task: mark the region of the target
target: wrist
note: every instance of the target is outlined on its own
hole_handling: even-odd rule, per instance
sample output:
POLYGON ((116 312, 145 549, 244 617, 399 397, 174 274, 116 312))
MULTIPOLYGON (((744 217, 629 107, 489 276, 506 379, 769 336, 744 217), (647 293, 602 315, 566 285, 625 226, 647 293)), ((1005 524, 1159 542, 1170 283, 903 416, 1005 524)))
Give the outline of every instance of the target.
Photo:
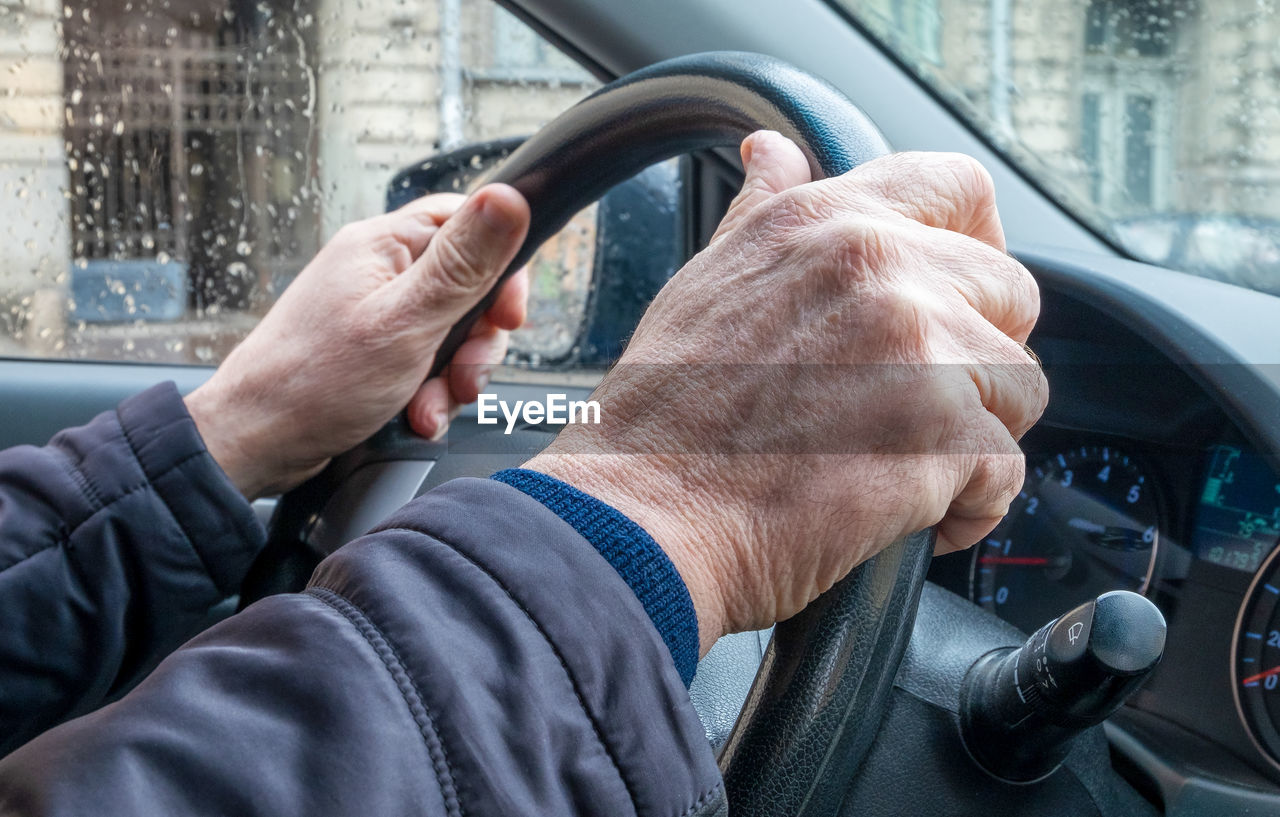
POLYGON ((223 400, 220 389, 214 381, 209 381, 185 397, 184 402, 207 450, 235 488, 250 501, 267 494, 275 480, 263 469, 261 458, 251 456, 250 446, 245 446, 245 436, 248 431, 244 418, 223 400))
POLYGON ((640 455, 569 454, 549 451, 536 456, 521 467, 551 476, 597 498, 631 519, 650 535, 674 565, 690 596, 698 621, 699 654, 704 656, 718 638, 728 632, 730 619, 725 602, 725 591, 732 588, 722 577, 728 572, 715 560, 720 548, 695 532, 688 516, 696 514, 709 519, 708 509, 687 493, 677 489, 671 479, 655 478, 640 455))

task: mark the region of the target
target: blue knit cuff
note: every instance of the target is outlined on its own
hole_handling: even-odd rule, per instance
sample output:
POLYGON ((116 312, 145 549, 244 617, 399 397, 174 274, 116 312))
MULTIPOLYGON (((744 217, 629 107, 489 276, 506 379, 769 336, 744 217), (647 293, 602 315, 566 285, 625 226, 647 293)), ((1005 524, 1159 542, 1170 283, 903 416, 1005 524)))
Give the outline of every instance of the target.
POLYGON ((491 478, 516 488, 541 503, 570 525, 604 557, 633 591, 664 641, 686 686, 692 682, 698 659, 699 642, 696 612, 686 586, 672 562, 652 537, 638 524, 608 504, 568 484, 542 473, 525 469, 507 469, 493 474, 491 478))

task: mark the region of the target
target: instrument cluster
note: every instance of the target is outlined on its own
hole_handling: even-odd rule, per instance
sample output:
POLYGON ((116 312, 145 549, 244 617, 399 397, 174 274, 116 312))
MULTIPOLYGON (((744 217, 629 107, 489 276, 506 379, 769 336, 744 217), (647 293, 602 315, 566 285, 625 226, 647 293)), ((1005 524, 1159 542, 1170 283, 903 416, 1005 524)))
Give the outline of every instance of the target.
POLYGON ((1147 595, 1164 613, 1170 629, 1165 661, 1131 706, 1221 747, 1273 781, 1280 781, 1280 538, 1280 477, 1269 461, 1238 438, 1210 442, 1149 441, 1047 426, 1033 431, 1023 443, 1027 458, 1026 481, 1002 524, 969 551, 938 559, 930 578, 1029 633, 1072 607, 1119 588, 1147 595))

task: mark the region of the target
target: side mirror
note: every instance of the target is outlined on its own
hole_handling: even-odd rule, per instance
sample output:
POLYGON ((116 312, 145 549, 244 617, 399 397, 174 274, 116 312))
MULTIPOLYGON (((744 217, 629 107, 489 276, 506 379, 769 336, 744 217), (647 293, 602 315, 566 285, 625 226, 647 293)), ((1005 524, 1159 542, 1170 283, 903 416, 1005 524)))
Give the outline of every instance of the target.
MULTIPOLYGON (((687 159, 659 163, 611 189, 597 204, 583 211, 530 260, 531 286, 529 324, 512 336, 511 353, 516 362, 547 368, 601 368, 613 362, 654 296, 689 256, 687 220, 687 159)), ((428 193, 466 191, 475 178, 507 157, 524 139, 517 138, 478 143, 435 156, 399 171, 388 186, 387 209, 392 210, 428 193)))

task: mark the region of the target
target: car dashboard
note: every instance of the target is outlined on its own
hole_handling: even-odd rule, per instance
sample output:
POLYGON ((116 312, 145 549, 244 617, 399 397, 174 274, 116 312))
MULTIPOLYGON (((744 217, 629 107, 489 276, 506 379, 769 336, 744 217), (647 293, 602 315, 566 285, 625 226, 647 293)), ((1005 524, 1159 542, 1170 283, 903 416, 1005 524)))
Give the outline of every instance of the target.
MULTIPOLYGON (((1223 377, 1253 367, 1223 357, 1193 360, 1187 333, 1172 345, 1155 340, 1140 324, 1162 318, 1148 313, 1141 322, 1113 303, 1075 291, 1079 281, 1042 274, 1042 315, 1029 344, 1044 364, 1052 395, 1043 419, 1022 441, 1028 476, 1005 521, 975 548, 935 559, 929 579, 1028 632, 1101 593, 1122 589, 1143 593, 1162 610, 1168 626, 1165 657, 1153 676, 1112 721, 1113 744, 1129 747, 1131 778, 1154 799, 1166 800, 1189 780, 1233 790, 1247 801, 1280 788, 1280 479, 1275 447, 1256 428, 1261 417, 1246 417, 1229 397, 1249 398, 1222 388, 1223 377)), ((1266 814, 1280 806, 1266 796, 1266 814)))

